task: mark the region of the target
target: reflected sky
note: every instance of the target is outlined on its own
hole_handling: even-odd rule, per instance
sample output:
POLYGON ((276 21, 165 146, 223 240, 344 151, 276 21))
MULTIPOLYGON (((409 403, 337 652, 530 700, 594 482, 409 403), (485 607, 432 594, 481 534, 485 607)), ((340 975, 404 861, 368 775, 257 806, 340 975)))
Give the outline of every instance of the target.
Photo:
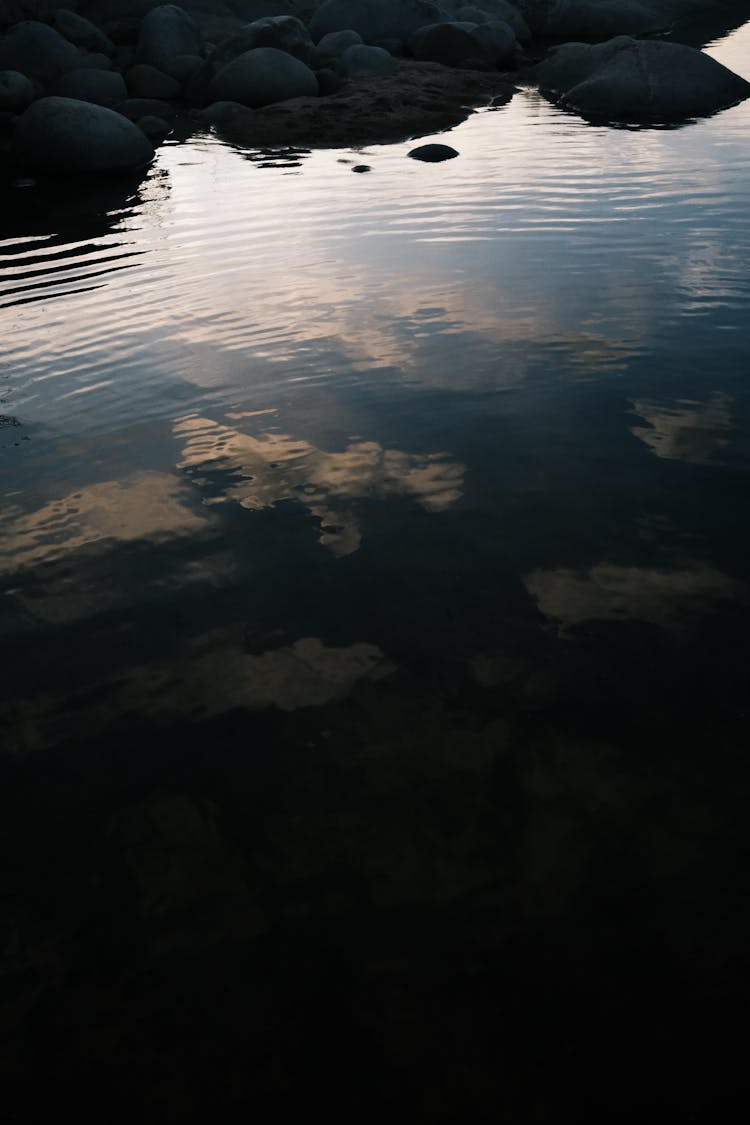
MULTIPOLYGON (((617 130, 587 124, 523 90, 501 109, 478 112, 448 135, 460 158, 436 166, 408 160, 410 144, 302 153, 293 162, 239 152, 212 135, 164 146, 145 181, 69 200, 29 186, 4 208, 0 244, 0 414, 19 421, 0 430, 2 543, 0 547, 0 631, 22 641, 42 630, 57 645, 71 629, 84 677, 95 663, 108 701, 90 714, 179 715, 194 696, 208 716, 229 709, 316 707, 392 667, 407 675, 421 664, 502 668, 532 665, 554 635, 567 644, 591 621, 640 623, 668 632, 746 603, 748 420, 746 377, 750 291, 748 103, 681 129, 617 130), (350 164, 367 160, 371 173, 354 177, 350 164), (232 621, 252 643, 226 637, 232 621)), ((32 712, 61 706, 76 669, 48 669, 50 684, 34 689, 38 668, 31 656, 14 671, 29 743, 55 738, 53 722, 34 727, 32 712)), ((506 683, 493 672, 473 677, 488 692, 506 683)), ((730 50, 747 49, 750 29, 734 35, 730 50)))

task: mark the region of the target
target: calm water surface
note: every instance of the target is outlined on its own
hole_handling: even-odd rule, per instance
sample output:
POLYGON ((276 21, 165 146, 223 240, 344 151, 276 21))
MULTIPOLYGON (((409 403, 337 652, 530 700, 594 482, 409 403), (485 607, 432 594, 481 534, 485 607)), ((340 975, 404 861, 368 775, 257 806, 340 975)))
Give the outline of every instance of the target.
MULTIPOLYGON (((747 695, 750 262, 750 103, 675 130, 590 127, 525 90, 501 109, 480 111, 446 137, 461 156, 438 166, 408 160, 409 143, 351 151, 239 152, 212 135, 164 146, 144 183, 63 197, 43 186, 16 187, 5 200, 0 255, 0 515, 1 730, 12 755, 7 841, 22 854, 7 908, 7 943, 18 979, 35 978, 20 1019, 37 1053, 52 1019, 62 1087, 92 1049, 107 1083, 160 1092, 183 1121, 194 1106, 243 1113, 247 1054, 264 1058, 262 1090, 291 1098, 327 1073, 321 1055, 302 1063, 321 1003, 336 1012, 353 1089, 376 1082, 378 1111, 397 1097, 422 1120, 459 1120, 490 1104, 514 1121, 581 1120, 607 1106, 605 1095, 570 1076, 589 1055, 605 1089, 617 1060, 629 1060, 658 1104, 683 1113, 733 1087, 735 1044, 721 1033, 735 1000, 746 927, 739 884, 747 695), (165 1024, 157 1081, 134 1045, 157 1005, 165 1024), (197 1085, 188 1060, 219 1043, 211 1079, 197 1085), (237 1036, 251 994, 268 1024, 237 1036), (206 996, 217 987, 232 995, 212 1025, 206 996), (180 991, 178 962, 202 982, 189 1002, 180 991), (123 1040, 117 1052, 91 1042, 116 1022, 123 1040), (169 1046, 186 1022, 195 1034, 178 1058, 169 1046), (69 1014, 92 993, 89 1031, 69 1014), (591 1045, 603 1025, 612 1052, 591 1045), (570 1010, 589 1012, 571 1031, 570 1010)), ((750 78, 750 26, 710 51, 750 78)))

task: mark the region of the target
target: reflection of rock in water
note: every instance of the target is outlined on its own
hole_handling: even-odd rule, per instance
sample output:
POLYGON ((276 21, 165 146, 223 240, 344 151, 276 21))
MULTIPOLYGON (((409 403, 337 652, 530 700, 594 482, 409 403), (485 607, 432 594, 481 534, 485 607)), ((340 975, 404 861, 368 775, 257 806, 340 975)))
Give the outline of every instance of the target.
POLYGON ((684 460, 698 464, 704 464, 720 449, 728 444, 729 434, 732 429, 732 417, 729 407, 733 400, 731 396, 716 392, 704 403, 691 400, 678 400, 672 408, 651 400, 637 400, 633 402, 634 412, 647 423, 647 427, 631 426, 631 432, 642 441, 660 458, 684 460))
POLYGON ((228 486, 223 495, 250 509, 267 508, 282 500, 297 499, 322 522, 320 541, 338 555, 350 554, 358 548, 362 533, 352 505, 357 501, 400 495, 414 497, 427 511, 440 512, 461 498, 464 468, 441 453, 415 454, 383 449, 377 442, 353 442, 343 452, 327 452, 284 434, 265 433, 256 438, 203 417, 187 416, 177 421, 175 433, 186 441, 181 467, 207 472, 213 467, 236 474, 241 478, 228 486))
POLYGON ((690 569, 664 571, 602 563, 584 571, 562 568, 555 570, 534 570, 524 576, 524 583, 544 615, 568 627, 590 620, 613 620, 634 619, 665 627, 678 627, 685 616, 706 611, 712 604, 722 601, 747 601, 747 589, 744 584, 733 579, 712 567, 697 565, 690 569))

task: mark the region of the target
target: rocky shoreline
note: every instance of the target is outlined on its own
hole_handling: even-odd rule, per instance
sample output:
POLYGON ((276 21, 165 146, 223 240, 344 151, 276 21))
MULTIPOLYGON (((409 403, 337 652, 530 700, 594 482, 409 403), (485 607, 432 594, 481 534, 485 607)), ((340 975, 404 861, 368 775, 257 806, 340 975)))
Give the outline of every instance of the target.
POLYGON ((742 23, 750 14, 749 0, 425 0, 324 0, 316 8, 289 0, 183 0, 165 5, 152 0, 72 0, 66 9, 49 0, 1 0, 0 5, 0 151, 7 176, 109 173, 148 167, 156 147, 177 129, 179 136, 214 129, 236 145, 329 147, 401 140, 435 133, 461 122, 477 105, 504 104, 521 84, 535 86, 551 100, 589 120, 653 124, 680 121, 712 113, 750 96, 750 84, 688 44, 742 23))

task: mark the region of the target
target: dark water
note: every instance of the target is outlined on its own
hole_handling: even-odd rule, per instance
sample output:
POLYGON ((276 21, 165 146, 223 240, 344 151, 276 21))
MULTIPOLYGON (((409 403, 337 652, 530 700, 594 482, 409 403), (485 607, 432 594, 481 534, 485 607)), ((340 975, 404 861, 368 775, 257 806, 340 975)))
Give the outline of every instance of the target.
MULTIPOLYGON (((241 153, 210 137, 165 147, 144 183, 65 196, 34 184, 5 194, 0 248, 1 726, 3 737, 3 1056, 13 1120, 48 1120, 62 1105, 111 1120, 165 1121, 333 1118, 533 1122, 624 1120, 653 1108, 667 1120, 717 1120, 743 1083, 742 1041, 734 1026, 745 1010, 748 637, 750 246, 750 109, 747 104, 678 130, 591 128, 525 92, 500 110, 479 112, 449 136, 461 159, 428 167, 406 159, 409 144, 347 152, 241 153)), ((747 74, 749 28, 711 51, 747 74)))

